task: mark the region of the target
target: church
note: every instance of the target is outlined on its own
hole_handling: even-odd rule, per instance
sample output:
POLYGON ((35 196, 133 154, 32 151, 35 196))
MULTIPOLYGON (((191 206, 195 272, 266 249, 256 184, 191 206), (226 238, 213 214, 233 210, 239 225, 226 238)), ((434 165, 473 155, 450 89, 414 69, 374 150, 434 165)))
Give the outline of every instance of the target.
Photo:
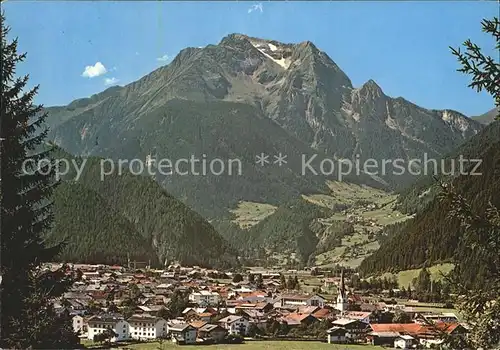
POLYGON ((341 279, 340 284, 338 287, 338 294, 337 296, 335 309, 339 310, 342 314, 348 310, 348 301, 347 294, 345 288, 344 274, 344 270, 342 268, 341 275, 341 279))

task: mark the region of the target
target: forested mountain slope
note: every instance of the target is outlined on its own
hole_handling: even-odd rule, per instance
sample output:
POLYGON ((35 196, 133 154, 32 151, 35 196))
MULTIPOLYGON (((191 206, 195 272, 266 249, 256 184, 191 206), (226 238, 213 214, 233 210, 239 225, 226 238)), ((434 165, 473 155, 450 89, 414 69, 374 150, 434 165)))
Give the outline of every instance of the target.
POLYGON ((145 262, 160 263, 178 261, 183 263, 210 266, 228 266, 237 264, 236 253, 205 219, 169 194, 153 179, 142 176, 135 176, 128 173, 110 175, 101 180, 101 159, 93 157, 89 158, 75 158, 59 149, 55 154, 56 159, 75 159, 79 165, 83 163, 83 171, 79 179, 75 180, 76 171, 72 168, 54 194, 55 220, 53 229, 48 236, 50 241, 55 242, 66 240, 67 244, 61 257, 70 261, 101 262, 116 262, 125 263, 127 254, 133 259, 140 259, 145 262))
MULTIPOLYGON (((459 227, 457 220, 452 220, 448 218, 449 207, 441 202, 437 198, 433 198, 428 205, 413 219, 407 221, 392 229, 391 236, 386 239, 378 251, 363 261, 360 270, 365 274, 394 270, 402 270, 451 259, 459 243, 463 228, 459 227)), ((473 155, 475 159, 482 159, 482 163, 477 171, 483 174, 478 176, 460 175, 453 178, 443 178, 444 181, 454 186, 458 192, 468 200, 473 210, 484 213, 489 202, 496 206, 500 206, 500 140, 494 132, 500 122, 496 122, 497 126, 493 126, 483 134, 479 135, 470 143, 461 149, 465 154, 473 155)), ((482 266, 471 266, 471 272, 480 270, 482 266)))

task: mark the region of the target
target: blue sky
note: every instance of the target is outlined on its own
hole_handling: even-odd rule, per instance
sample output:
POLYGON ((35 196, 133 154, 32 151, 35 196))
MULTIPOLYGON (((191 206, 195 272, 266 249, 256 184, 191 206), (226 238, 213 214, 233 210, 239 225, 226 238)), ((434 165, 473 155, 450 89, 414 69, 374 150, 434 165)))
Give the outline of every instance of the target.
POLYGON ((28 52, 28 59, 17 69, 20 74, 30 73, 31 83, 41 85, 37 102, 48 106, 66 104, 77 98, 85 97, 104 90, 107 84, 122 85, 132 82, 171 60, 182 48, 216 44, 228 33, 239 33, 286 42, 312 41, 332 58, 351 79, 356 87, 373 78, 389 96, 401 96, 423 107, 440 109, 449 108, 471 115, 482 114, 493 107, 493 99, 485 93, 480 94, 467 87, 470 78, 456 71, 458 64, 448 47, 456 47, 469 38, 485 49, 488 54, 498 56, 491 37, 481 32, 480 20, 498 15, 498 1, 391 2, 351 1, 347 2, 75 2, 18 2, 11 0, 2 4, 13 37, 18 36, 20 50, 28 52), (96 65, 99 61, 105 68, 96 65))

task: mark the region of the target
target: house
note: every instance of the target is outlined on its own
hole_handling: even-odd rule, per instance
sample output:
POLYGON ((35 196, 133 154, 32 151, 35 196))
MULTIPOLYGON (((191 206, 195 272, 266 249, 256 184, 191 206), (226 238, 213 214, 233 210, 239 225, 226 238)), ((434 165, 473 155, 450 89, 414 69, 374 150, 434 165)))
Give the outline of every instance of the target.
POLYGON ((344 318, 356 320, 358 320, 367 324, 370 324, 370 317, 373 315, 371 314, 373 313, 369 312, 349 311, 348 312, 344 312, 343 317, 344 318))
POLYGON ((367 340, 373 345, 382 346, 386 346, 388 347, 393 345, 396 347, 395 343, 398 338, 400 337, 400 333, 392 331, 379 331, 375 332, 375 331, 367 334, 367 340))
POLYGON ((409 349, 413 348, 413 346, 417 344, 417 340, 413 337, 409 335, 399 335, 394 341, 394 348, 401 349, 409 349))
POLYGON ((433 325, 424 325, 417 323, 409 323, 407 324, 372 324, 370 325, 372 332, 368 334, 368 338, 373 345, 393 345, 396 340, 402 335, 408 335, 418 340, 420 344, 428 347, 433 345, 440 344, 442 341, 441 333, 446 333, 451 336, 462 336, 466 333, 466 329, 458 323, 453 323, 449 324, 445 323, 437 323, 433 325))
POLYGON ((336 343, 346 343, 347 341, 346 335, 347 331, 343 328, 336 326, 327 330, 327 341, 329 344, 336 343))
POLYGON ((282 321, 287 323, 290 327, 302 325, 309 325, 316 322, 319 322, 317 318, 316 318, 310 314, 292 313, 290 313, 282 318, 282 321))
POLYGON ((419 332, 418 337, 420 344, 428 348, 431 347, 442 344, 443 340, 442 337, 442 333, 446 333, 449 337, 462 337, 466 335, 467 331, 465 327, 458 323, 451 323, 439 322, 432 325, 423 325, 419 332))
POLYGON ((250 322, 246 317, 242 316, 231 315, 221 319, 218 323, 230 333, 228 334, 238 334, 243 336, 247 334, 249 328, 250 322))
POLYGON ((338 327, 342 328, 346 330, 345 336, 348 341, 353 342, 365 341, 365 336, 369 329, 369 325, 358 320, 354 320, 343 318, 336 320, 332 322, 332 327, 338 327))
POLYGON ((214 315, 210 312, 204 312, 197 315, 200 320, 206 322, 206 323, 210 322, 213 316, 214 315))
POLYGON ((283 294, 280 299, 280 303, 281 307, 288 307, 311 306, 316 306, 322 308, 327 300, 320 295, 314 294, 316 295, 300 294, 283 294))
POLYGON ((456 323, 460 322, 457 316, 453 313, 443 313, 437 314, 433 313, 425 314, 420 313, 415 315, 415 318, 423 323, 436 322, 456 323))
POLYGON ((168 325, 167 331, 171 338, 174 343, 183 344, 192 344, 196 342, 197 334, 197 330, 189 324, 185 323, 176 324, 168 325))
POLYGON ((73 327, 73 331, 76 333, 84 334, 85 333, 88 331, 88 326, 87 321, 84 317, 80 315, 77 315, 72 318, 73 327))
POLYGON ((204 321, 198 320, 196 321, 190 322, 189 324, 197 330, 197 331, 205 325, 209 323, 204 321))
POLYGON ((195 318, 198 314, 196 309, 194 308, 187 308, 182 311, 182 313, 183 317, 187 320, 195 318))
POLYGON ((134 339, 142 340, 155 339, 161 337, 166 334, 167 330, 167 322, 165 319, 148 314, 137 314, 130 317, 127 321, 129 325, 129 329, 130 337, 134 339))
POLYGON ((129 339, 129 326, 122 316, 118 315, 108 314, 103 315, 98 315, 90 317, 87 322, 88 326, 88 340, 94 340, 94 336, 103 332, 108 329, 112 330, 118 335, 110 340, 113 342, 129 339))
POLYGON ((299 306, 296 310, 297 313, 306 314, 312 314, 321 309, 320 307, 314 306, 299 306))
POLYGON ((196 304, 201 305, 207 306, 212 305, 216 305, 220 302, 221 298, 219 293, 215 292, 201 290, 203 291, 195 292, 194 292, 189 295, 189 301, 196 304))
POLYGON ((198 338, 205 339, 210 339, 217 343, 223 341, 226 336, 229 332, 224 328, 218 325, 210 324, 205 324, 204 326, 198 329, 198 338))
POLYGON ((328 308, 322 308, 312 313, 312 317, 313 316, 319 320, 321 320, 330 319, 334 317, 334 314, 332 310, 328 308))
POLYGON ((422 329, 422 325, 415 323, 409 323, 405 324, 371 324, 370 327, 372 332, 368 333, 367 337, 372 345, 380 345, 393 346, 395 341, 397 340, 400 335, 410 335, 414 337, 418 336, 422 329))

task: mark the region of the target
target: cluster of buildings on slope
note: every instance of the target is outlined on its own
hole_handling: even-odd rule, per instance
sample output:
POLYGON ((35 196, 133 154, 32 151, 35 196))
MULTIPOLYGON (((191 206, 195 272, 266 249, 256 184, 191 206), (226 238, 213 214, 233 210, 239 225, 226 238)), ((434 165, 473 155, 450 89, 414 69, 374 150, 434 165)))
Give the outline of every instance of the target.
POLYGON ((63 300, 56 302, 56 307, 73 315, 73 328, 84 337, 93 340, 97 335, 113 329, 111 341, 130 340, 151 340, 165 337, 179 343, 222 342, 229 335, 252 336, 257 328, 261 334, 267 334, 267 329, 274 321, 290 330, 300 329, 326 321, 331 326, 328 330, 326 340, 330 343, 368 343, 406 348, 419 346, 429 346, 442 340, 440 332, 460 336, 466 333, 466 328, 460 324, 455 315, 423 314, 401 305, 368 302, 358 295, 347 292, 343 275, 337 279, 337 296, 331 300, 328 296, 289 291, 281 286, 279 274, 268 274, 258 289, 255 284, 244 281, 222 283, 212 276, 219 276, 222 272, 194 267, 187 268, 172 266, 166 270, 143 273, 131 272, 117 266, 77 266, 83 273, 83 281, 76 283, 71 290, 65 294, 63 300), (189 295, 186 307, 178 317, 168 319, 160 316, 167 314, 173 291, 183 291, 189 295), (379 312, 396 312, 406 312, 410 317, 412 323, 377 323, 379 312), (131 285, 137 286, 138 302, 131 316, 124 317, 120 306, 130 292, 131 285), (109 305, 117 305, 113 313, 109 305))

